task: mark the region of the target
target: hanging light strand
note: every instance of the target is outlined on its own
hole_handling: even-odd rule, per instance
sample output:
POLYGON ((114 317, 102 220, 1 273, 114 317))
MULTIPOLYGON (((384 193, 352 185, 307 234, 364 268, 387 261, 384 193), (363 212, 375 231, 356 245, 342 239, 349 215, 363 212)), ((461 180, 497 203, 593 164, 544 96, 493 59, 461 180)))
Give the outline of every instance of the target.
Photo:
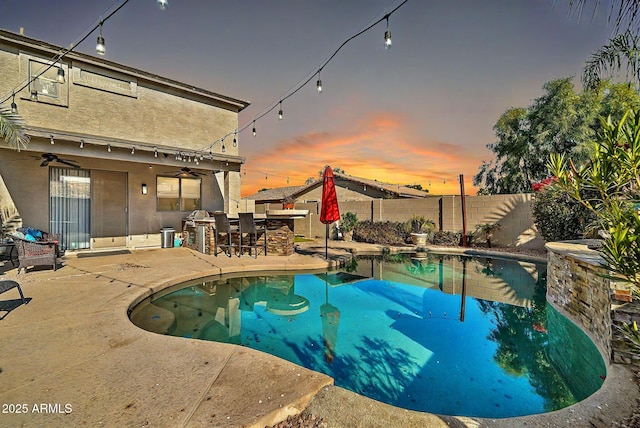
POLYGON ((251 127, 255 137, 255 122, 263 118, 278 107, 278 119, 282 120, 283 116, 282 103, 294 95, 308 84, 313 78, 317 76, 316 88, 319 93, 322 89, 322 83, 320 79, 320 73, 333 59, 341 50, 347 44, 354 39, 367 32, 383 21, 387 21, 387 27, 385 33, 385 45, 388 32, 390 42, 390 34, 388 26, 388 18, 410 0, 404 0, 387 13, 347 39, 323 62, 317 70, 312 73, 307 74, 306 79, 304 78, 288 92, 276 102, 272 103, 251 121, 228 133, 205 148, 205 150, 211 150, 216 143, 220 142, 230 135, 240 133, 251 127))
MULTIPOLYGON (((64 70, 61 61, 66 55, 72 52, 92 34, 94 33, 96 29, 100 29, 100 34, 98 37, 103 39, 102 41, 104 47, 104 39, 101 32, 103 24, 127 4, 131 0, 122 0, 120 4, 114 8, 117 2, 115 2, 105 11, 104 18, 99 18, 97 23, 85 30, 85 34, 79 37, 78 41, 69 45, 69 48, 63 48, 52 58, 47 66, 43 66, 41 70, 18 85, 8 94, 3 95, 0 99, 0 104, 6 102, 13 94, 18 93, 24 89, 50 69, 54 67, 59 67, 57 80, 62 84, 61 80, 64 79, 64 70), (112 9, 112 12, 107 12, 112 9)), ((161 11, 165 9, 169 1, 160 2, 159 0, 158 4, 162 3, 166 6, 164 8, 160 7, 161 11)), ((37 92, 34 99, 37 100, 37 92)))

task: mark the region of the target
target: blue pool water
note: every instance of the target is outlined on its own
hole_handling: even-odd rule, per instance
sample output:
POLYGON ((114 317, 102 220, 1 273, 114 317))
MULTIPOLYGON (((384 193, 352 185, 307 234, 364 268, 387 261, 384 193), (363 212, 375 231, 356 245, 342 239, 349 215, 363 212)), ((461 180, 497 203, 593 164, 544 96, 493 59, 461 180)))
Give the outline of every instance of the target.
POLYGON ((431 255, 426 260, 406 256, 360 259, 348 267, 348 271, 230 278, 192 282, 166 295, 153 297, 132 312, 132 321, 145 329, 171 335, 238 344, 269 353, 333 377, 337 385, 377 400, 403 408, 442 414, 499 418, 553 411, 584 399, 600 387, 606 374, 605 365, 597 349, 583 332, 545 302, 545 266, 509 260, 431 255))

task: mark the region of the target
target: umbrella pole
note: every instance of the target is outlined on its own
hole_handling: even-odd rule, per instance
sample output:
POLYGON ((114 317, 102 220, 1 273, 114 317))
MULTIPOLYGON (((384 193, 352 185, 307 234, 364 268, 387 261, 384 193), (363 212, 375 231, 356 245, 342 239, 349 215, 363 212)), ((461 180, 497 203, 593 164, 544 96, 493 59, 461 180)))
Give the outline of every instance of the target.
POLYGON ((328 240, 329 226, 330 225, 326 224, 325 243, 325 257, 328 261, 328 240))

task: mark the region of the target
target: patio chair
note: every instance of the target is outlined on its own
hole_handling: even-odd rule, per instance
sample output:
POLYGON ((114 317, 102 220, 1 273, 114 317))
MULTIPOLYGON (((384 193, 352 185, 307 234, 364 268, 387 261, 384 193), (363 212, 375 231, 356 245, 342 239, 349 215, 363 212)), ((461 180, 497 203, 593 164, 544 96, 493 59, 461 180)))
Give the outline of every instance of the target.
POLYGON ((28 302, 25 298, 20 286, 18 282, 11 280, 4 280, 0 281, 0 294, 1 294, 14 288, 17 288, 21 298, 23 304, 27 304, 28 302))
POLYGON ((239 231, 237 227, 231 225, 226 213, 214 213, 215 226, 214 235, 214 254, 217 258, 218 252, 218 248, 222 249, 229 257, 231 257, 233 249, 239 247, 234 241, 234 236, 238 237, 239 231))
POLYGON ((249 249, 249 254, 250 256, 252 247, 255 251, 255 258, 257 258, 258 248, 262 245, 264 255, 267 255, 267 233, 266 222, 260 225, 257 225, 253 215, 253 213, 239 213, 239 224, 240 246, 240 250, 239 257, 243 254, 245 248, 249 249), (258 244, 258 234, 263 234, 263 240, 262 244, 258 244), (245 243, 244 238, 246 234, 249 243, 245 243))
POLYGON ((1 294, 16 287, 20 295, 21 304, 19 300, 14 300, 4 301, 0 302, 0 311, 5 312, 5 313, 0 319, 1 320, 5 318, 12 310, 16 308, 22 304, 27 304, 31 299, 25 298, 20 286, 16 281, 10 280, 2 280, 0 283, 0 294, 1 294))
POLYGON ((19 263, 18 270, 18 274, 23 269, 25 273, 28 267, 33 266, 51 266, 55 272, 57 268, 57 260, 59 255, 58 242, 58 235, 43 233, 42 239, 38 241, 31 241, 15 236, 11 236, 18 252, 18 259, 19 263))

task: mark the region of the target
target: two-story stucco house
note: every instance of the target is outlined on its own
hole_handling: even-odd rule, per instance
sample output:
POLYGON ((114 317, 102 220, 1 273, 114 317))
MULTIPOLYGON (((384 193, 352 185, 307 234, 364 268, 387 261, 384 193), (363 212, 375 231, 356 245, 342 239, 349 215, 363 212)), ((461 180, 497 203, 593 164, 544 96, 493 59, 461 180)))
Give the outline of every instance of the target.
POLYGON ((0 29, 0 97, 12 96, 4 104, 15 103, 19 114, 25 121, 31 140, 26 150, 17 151, 0 144, 0 203, 4 220, 60 234, 62 248, 70 250, 159 246, 162 227, 179 228, 183 218, 195 209, 234 212, 240 199, 240 169, 244 161, 233 138, 220 139, 238 128, 238 115, 249 103, 86 54, 71 52, 48 68, 63 48, 0 29), (64 79, 57 78, 60 67, 64 73, 64 79), (28 82, 25 87, 11 96, 12 92, 28 82))

